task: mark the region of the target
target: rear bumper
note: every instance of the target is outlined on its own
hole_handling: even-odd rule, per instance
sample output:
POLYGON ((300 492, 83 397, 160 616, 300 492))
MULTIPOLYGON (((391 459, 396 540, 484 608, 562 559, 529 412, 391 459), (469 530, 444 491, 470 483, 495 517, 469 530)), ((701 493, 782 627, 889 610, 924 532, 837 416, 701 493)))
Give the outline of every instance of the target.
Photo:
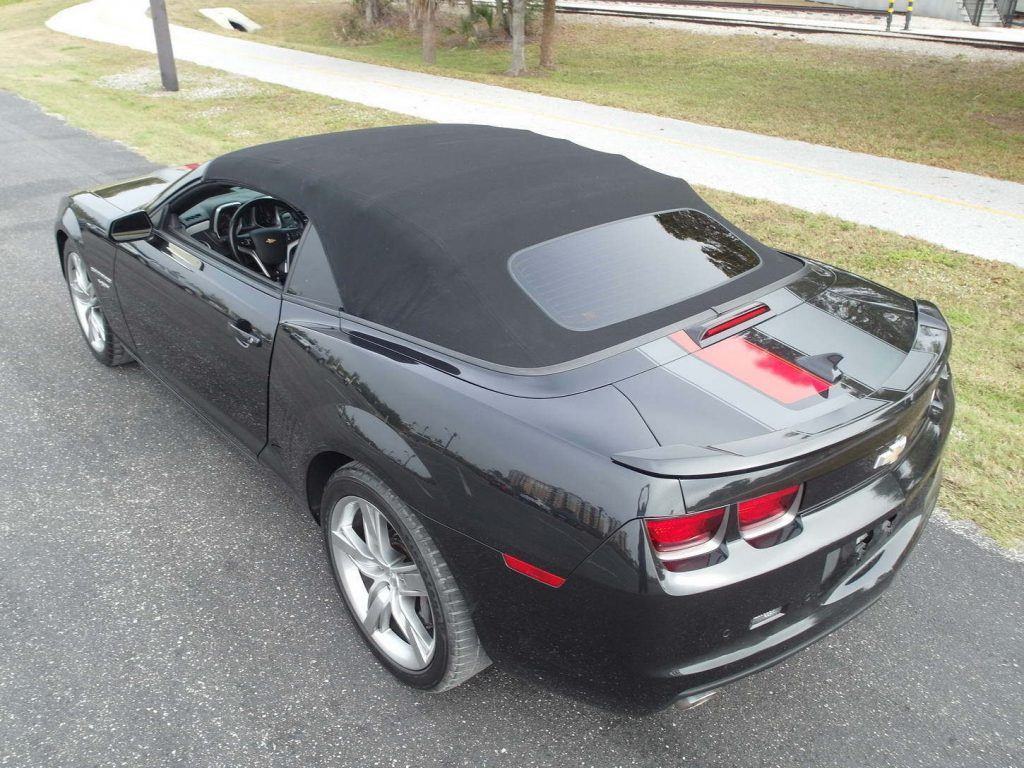
POLYGON ((848 560, 837 577, 829 578, 825 575, 833 563, 844 559, 844 551, 858 536, 848 538, 825 553, 820 593, 804 596, 802 605, 791 603, 780 606, 784 611, 781 618, 764 625, 762 629, 748 629, 746 636, 734 643, 726 643, 710 652, 666 669, 652 670, 651 683, 662 689, 669 700, 715 688, 778 663, 834 631, 856 617, 880 598, 917 542, 934 507, 940 480, 938 471, 930 481, 930 491, 925 497, 891 510, 867 530, 882 537, 881 528, 892 514, 897 514, 902 522, 862 556, 848 560), (676 690, 681 683, 683 691, 676 690))
MULTIPOLYGON (((759 569, 744 575, 741 560, 727 576, 717 576, 715 587, 685 595, 663 595, 653 590, 631 596, 633 605, 619 603, 622 616, 606 615, 606 620, 629 628, 606 638, 610 645, 620 644, 615 673, 605 676, 602 686, 609 699, 641 709, 656 709, 678 698, 713 689, 778 663, 855 618, 882 595, 916 543, 934 507, 941 475, 937 465, 913 498, 893 502, 895 481, 881 480, 848 497, 845 504, 816 513, 821 516, 816 530, 809 521, 800 537, 824 537, 830 520, 857 507, 871 511, 871 522, 787 564, 763 573, 759 569), (872 537, 871 545, 860 554, 856 545, 866 534, 872 537), (778 618, 763 620, 777 610, 778 618)), ((598 555, 577 572, 572 579, 586 579, 605 566, 598 555)), ((636 545, 642 546, 642 530, 636 525, 636 545)), ((604 606, 616 604, 606 592, 604 606)))
POLYGON ((561 589, 547 588, 493 564, 493 556, 477 553, 471 576, 460 580, 473 599, 478 632, 493 659, 533 674, 539 669, 547 670, 546 682, 557 681, 596 704, 643 712, 665 706, 678 698, 710 690, 779 662, 855 618, 881 596, 915 545, 935 505, 941 480, 941 456, 954 413, 951 382, 945 408, 932 414, 898 465, 801 518, 801 534, 767 549, 755 549, 741 541, 729 543, 729 556, 718 564, 685 573, 666 573, 652 561, 642 520, 636 518, 614 533, 572 573, 561 589))

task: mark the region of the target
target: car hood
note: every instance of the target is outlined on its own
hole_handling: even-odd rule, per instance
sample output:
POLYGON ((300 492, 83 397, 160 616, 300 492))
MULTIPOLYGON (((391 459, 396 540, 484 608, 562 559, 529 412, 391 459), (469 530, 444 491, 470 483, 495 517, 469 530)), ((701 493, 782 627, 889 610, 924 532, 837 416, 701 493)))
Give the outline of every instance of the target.
POLYGON ((948 355, 948 327, 936 308, 841 271, 814 264, 809 275, 756 301, 769 309, 755 318, 701 342, 701 334, 714 324, 674 334, 640 348, 657 366, 615 384, 644 418, 661 447, 617 454, 616 462, 657 475, 688 476, 745 470, 805 454, 867 429, 933 380, 941 361, 948 355))
POLYGON ((163 168, 145 176, 126 180, 102 187, 89 190, 92 194, 105 200, 112 205, 126 212, 138 210, 154 200, 168 185, 188 172, 189 168, 163 168))

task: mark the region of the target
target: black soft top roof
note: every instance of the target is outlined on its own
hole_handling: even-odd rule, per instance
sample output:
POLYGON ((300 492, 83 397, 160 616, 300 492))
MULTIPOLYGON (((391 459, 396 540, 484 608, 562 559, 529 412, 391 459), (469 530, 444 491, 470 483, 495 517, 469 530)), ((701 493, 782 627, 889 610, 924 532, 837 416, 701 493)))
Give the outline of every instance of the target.
POLYGON ((649 170, 619 155, 606 154, 530 132, 473 125, 427 124, 361 130, 291 139, 232 152, 210 162, 204 176, 268 192, 303 211, 317 228, 347 312, 469 357, 515 368, 545 367, 584 357, 666 326, 794 271, 799 265, 738 232, 761 258, 762 266, 727 283, 712 296, 699 297, 607 327, 581 333, 558 325, 532 301, 509 274, 508 258, 523 248, 594 226, 643 214, 687 208, 699 210, 726 224, 684 181, 649 170))

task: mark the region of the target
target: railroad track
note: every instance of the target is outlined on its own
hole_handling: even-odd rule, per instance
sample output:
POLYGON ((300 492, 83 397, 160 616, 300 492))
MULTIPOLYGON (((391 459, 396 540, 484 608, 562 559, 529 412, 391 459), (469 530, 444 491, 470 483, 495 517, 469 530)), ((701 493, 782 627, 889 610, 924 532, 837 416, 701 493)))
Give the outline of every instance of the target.
POLYGON ((781 3, 763 2, 749 2, 726 0, 600 0, 610 5, 624 3, 646 5, 659 5, 686 8, 697 8, 701 7, 723 9, 764 10, 821 14, 884 16, 886 11, 840 7, 828 5, 797 5, 781 3))
POLYGON ((561 13, 596 16, 679 21, 721 26, 746 27, 806 33, 859 35, 873 37, 897 37, 927 42, 936 42, 978 48, 1024 52, 1024 42, 980 38, 935 32, 901 31, 885 32, 880 21, 878 29, 848 25, 823 25, 818 18, 829 15, 862 16, 884 19, 885 11, 821 6, 800 6, 750 2, 729 2, 725 0, 603 0, 597 2, 580 2, 566 0, 558 3, 557 10, 561 13), (741 16, 727 16, 715 15, 716 11, 736 10, 771 11, 793 14, 791 18, 780 20, 777 16, 758 18, 756 14, 741 16), (663 10, 649 6, 663 6, 663 10), (812 21, 807 16, 819 17, 812 21))

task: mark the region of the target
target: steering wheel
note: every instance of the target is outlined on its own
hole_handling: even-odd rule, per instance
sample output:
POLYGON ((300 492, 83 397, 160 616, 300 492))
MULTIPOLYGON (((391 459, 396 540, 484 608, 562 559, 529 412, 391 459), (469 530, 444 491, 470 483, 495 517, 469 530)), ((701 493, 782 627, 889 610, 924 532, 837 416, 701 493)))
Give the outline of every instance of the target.
POLYGON ((228 230, 229 245, 234 258, 241 263, 243 254, 255 263, 258 269, 269 279, 276 279, 271 273, 277 274, 281 265, 287 261, 289 246, 300 238, 302 231, 301 218, 298 211, 285 203, 270 197, 261 197, 246 201, 239 206, 232 215, 228 230), (277 226, 254 226, 244 229, 247 213, 260 204, 274 206, 277 226), (296 226, 281 226, 281 209, 291 214, 296 226))

